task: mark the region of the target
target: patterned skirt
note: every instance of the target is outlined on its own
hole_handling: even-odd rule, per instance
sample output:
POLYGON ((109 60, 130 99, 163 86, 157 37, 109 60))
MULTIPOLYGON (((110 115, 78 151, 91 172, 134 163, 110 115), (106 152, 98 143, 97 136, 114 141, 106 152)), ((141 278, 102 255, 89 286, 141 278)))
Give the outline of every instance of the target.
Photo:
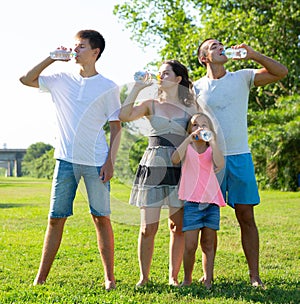
POLYGON ((184 137, 180 136, 172 137, 172 140, 168 140, 164 137, 152 136, 149 139, 149 144, 143 155, 138 167, 131 192, 129 204, 141 207, 183 207, 183 201, 178 199, 178 187, 181 171, 181 164, 173 165, 171 157, 176 148, 182 141, 184 137))

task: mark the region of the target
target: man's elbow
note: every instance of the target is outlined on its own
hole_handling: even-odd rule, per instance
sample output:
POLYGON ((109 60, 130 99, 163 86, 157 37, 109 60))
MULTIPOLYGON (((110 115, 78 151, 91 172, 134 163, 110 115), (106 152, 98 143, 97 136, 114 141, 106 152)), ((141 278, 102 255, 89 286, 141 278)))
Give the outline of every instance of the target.
POLYGON ((38 83, 37 80, 32 81, 28 81, 30 80, 25 76, 23 76, 19 78, 19 81, 24 85, 32 87, 38 87, 38 83))
POLYGON ((120 121, 125 122, 130 122, 130 120, 127 115, 124 115, 120 113, 119 116, 120 121))
POLYGON ((19 80, 22 84, 26 85, 25 76, 23 76, 19 78, 19 80))
POLYGON ((276 76, 277 79, 275 80, 278 81, 282 79, 288 75, 288 69, 287 67, 283 65, 281 69, 278 72, 276 76))
POLYGON ((286 77, 288 74, 288 68, 284 66, 282 78, 286 77))

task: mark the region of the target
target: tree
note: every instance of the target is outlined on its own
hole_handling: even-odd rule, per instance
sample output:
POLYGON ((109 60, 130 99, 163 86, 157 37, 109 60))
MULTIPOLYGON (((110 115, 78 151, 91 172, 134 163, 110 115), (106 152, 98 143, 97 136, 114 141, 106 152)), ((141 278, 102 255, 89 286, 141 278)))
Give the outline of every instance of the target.
MULTIPOLYGON (((291 95, 299 90, 300 58, 300 19, 299 0, 268 0, 264 1, 248 0, 241 1, 187 0, 128 0, 123 4, 115 6, 114 13, 124 22, 126 27, 131 30, 133 39, 140 43, 142 47, 151 46, 156 46, 161 60, 168 58, 177 58, 188 67, 194 80, 206 72, 200 66, 197 59, 197 49, 199 42, 208 37, 216 37, 229 46, 236 43, 246 42, 255 49, 276 59, 289 67, 289 75, 280 82, 253 90, 250 97, 250 107, 257 109, 264 109, 275 104, 276 99, 280 96, 291 95)), ((228 62, 228 69, 233 65, 240 67, 247 67, 249 63, 245 62, 228 62)))
POLYGON ((24 162, 29 162, 34 160, 38 158, 44 154, 45 152, 50 150, 53 148, 50 144, 46 144, 42 142, 38 142, 29 146, 24 157, 24 162))
POLYGON ((38 142, 29 146, 23 159, 22 170, 22 175, 29 175, 35 177, 37 176, 34 172, 36 171, 35 165, 36 167, 36 160, 40 158, 42 156, 48 151, 52 150, 53 148, 50 144, 46 144, 42 142, 38 142))
POLYGON ((53 175, 53 173, 55 166, 56 161, 54 158, 54 148, 50 149, 52 150, 47 151, 40 157, 33 162, 34 164, 34 170, 32 171, 30 175, 37 178, 44 178, 51 179, 53 175))
MULTIPOLYGON (((129 0, 114 7, 114 12, 132 33, 132 39, 138 42, 144 49, 150 46, 157 48, 158 60, 148 64, 158 66, 158 62, 167 59, 176 58, 188 67, 192 80, 195 80, 207 72, 198 64, 197 49, 201 41, 210 37, 219 39, 227 46, 239 43, 245 42, 255 49, 279 61, 288 67, 289 75, 277 83, 254 89, 250 92, 249 113, 249 142, 252 150, 258 178, 261 187, 288 190, 295 190, 297 186, 297 176, 300 172, 299 155, 299 96, 293 94, 299 92, 300 76, 300 19, 299 0, 267 0, 263 1, 251 0, 238 1, 232 0, 129 0)), ((229 61, 226 68, 234 70, 238 68, 260 67, 253 62, 241 61, 229 61)))
POLYGON ((148 138, 137 132, 133 132, 129 122, 124 127, 122 131, 122 136, 120 145, 117 156, 117 160, 115 164, 115 171, 114 176, 119 179, 120 182, 132 184, 139 162, 148 144, 148 138))
POLYGON ((272 108, 260 111, 250 111, 248 120, 249 130, 249 142, 256 170, 256 175, 260 188, 277 189, 285 191, 296 191, 298 187, 298 176, 300 172, 300 95, 277 99, 276 108, 272 108))

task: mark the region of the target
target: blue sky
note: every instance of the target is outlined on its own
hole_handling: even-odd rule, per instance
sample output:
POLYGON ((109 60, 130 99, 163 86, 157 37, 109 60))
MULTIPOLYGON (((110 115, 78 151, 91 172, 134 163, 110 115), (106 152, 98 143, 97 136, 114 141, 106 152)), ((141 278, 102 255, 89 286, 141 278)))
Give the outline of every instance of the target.
MULTIPOLYGON (((74 0, 70 1, 52 0, 47 2, 38 0, 27 0, 25 1, 12 1, 6 2, 1 11, 0 23, 2 35, 1 89, 0 122, 0 149, 6 144, 6 148, 26 148, 32 144, 40 141, 54 145, 55 139, 55 121, 54 110, 49 93, 40 93, 37 89, 25 87, 19 82, 19 78, 35 65, 47 57, 50 51, 61 45, 73 47, 74 42, 73 38, 77 31, 88 28, 97 30, 102 33, 106 41, 106 49, 97 63, 97 68, 100 73, 121 85, 132 82, 134 72, 143 68, 151 61, 157 58, 154 46, 143 51, 135 42, 130 40, 131 34, 112 12, 114 4, 125 2, 120 0, 84 0, 74 0)), ((61 70, 70 70, 79 68, 73 62, 56 62, 44 72, 49 73, 61 70)))

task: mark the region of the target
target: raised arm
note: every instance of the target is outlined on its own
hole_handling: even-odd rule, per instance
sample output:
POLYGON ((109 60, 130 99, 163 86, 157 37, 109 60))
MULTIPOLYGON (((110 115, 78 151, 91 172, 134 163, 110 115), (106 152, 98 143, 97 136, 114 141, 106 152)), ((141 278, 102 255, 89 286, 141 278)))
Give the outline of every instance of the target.
POLYGON ((44 69, 46 68, 55 61, 49 56, 44 60, 27 72, 27 74, 21 77, 20 78, 21 83, 28 86, 38 88, 39 86, 38 82, 38 78, 44 69))
POLYGON ((277 81, 283 78, 288 74, 288 70, 285 66, 274 60, 270 58, 259 53, 258 53, 253 60, 261 64, 264 68, 258 70, 256 74, 255 73, 254 84, 256 86, 263 86, 277 81))
POLYGON ((120 120, 124 122, 127 122, 139 119, 140 118, 149 115, 149 109, 148 105, 150 103, 146 101, 141 103, 137 105, 134 105, 134 104, 139 93, 142 89, 152 84, 142 83, 140 83, 136 82, 133 87, 131 91, 122 105, 119 116, 120 120))
POLYGON ((223 154, 219 148, 216 141, 214 135, 211 140, 209 142, 210 146, 212 150, 213 161, 215 169, 214 171, 217 173, 218 172, 224 167, 225 163, 223 154))
POLYGON ((263 68, 259 69, 255 75, 254 84, 256 86, 263 86, 277 81, 285 77, 288 73, 288 69, 282 64, 277 61, 258 52, 253 50, 252 48, 247 45, 243 43, 239 45, 234 46, 234 48, 240 48, 242 47, 247 49, 247 57, 244 59, 249 59, 253 60, 263 66, 263 68))
POLYGON ((177 164, 181 162, 184 159, 188 145, 193 141, 193 137, 194 135, 192 132, 190 135, 185 138, 185 139, 180 145, 173 153, 171 157, 173 164, 177 164))

